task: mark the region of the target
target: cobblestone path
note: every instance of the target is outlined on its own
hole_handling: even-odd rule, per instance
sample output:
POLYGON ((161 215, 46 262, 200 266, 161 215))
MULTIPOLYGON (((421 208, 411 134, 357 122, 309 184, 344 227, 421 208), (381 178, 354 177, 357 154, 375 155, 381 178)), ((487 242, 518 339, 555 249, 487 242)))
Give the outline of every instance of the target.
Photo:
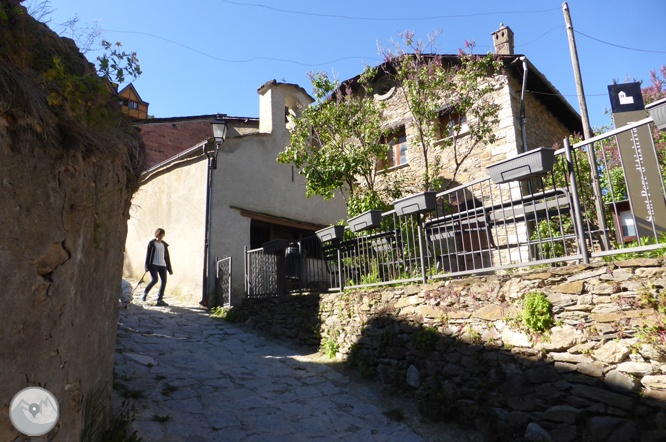
POLYGON ((390 421, 372 401, 372 393, 369 389, 365 392, 367 399, 348 388, 349 379, 324 364, 312 363, 292 350, 226 322, 209 318, 203 309, 180 306, 159 307, 132 305, 120 313, 114 370, 115 383, 112 402, 116 408, 122 399, 122 388, 132 396, 144 395, 132 400, 136 408, 136 421, 131 425, 145 441, 181 441, 196 442, 221 441, 276 442, 287 441, 408 442, 424 440, 403 423, 390 421), (167 417, 168 421, 160 423, 158 417, 167 417))

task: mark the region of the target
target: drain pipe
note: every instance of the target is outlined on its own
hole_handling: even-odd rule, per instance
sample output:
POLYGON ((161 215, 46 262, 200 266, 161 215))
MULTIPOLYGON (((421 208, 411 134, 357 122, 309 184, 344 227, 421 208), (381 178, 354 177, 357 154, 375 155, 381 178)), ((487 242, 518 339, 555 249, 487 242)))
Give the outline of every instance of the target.
POLYGON ((526 120, 525 115, 525 96, 527 81, 528 68, 526 58, 525 56, 521 56, 520 59, 522 61, 523 71, 523 76, 521 97, 520 110, 520 122, 522 138, 522 151, 527 152, 526 120))

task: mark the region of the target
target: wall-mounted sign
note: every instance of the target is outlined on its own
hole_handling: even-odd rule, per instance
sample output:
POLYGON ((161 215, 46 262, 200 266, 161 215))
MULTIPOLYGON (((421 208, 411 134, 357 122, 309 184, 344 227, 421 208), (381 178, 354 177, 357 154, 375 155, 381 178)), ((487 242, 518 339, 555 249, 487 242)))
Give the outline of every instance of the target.
MULTIPOLYGON (((635 216, 637 232, 639 237, 654 237, 653 225, 657 233, 666 232, 666 206, 657 156, 649 126, 644 125, 616 136, 628 188, 629 200, 635 216)), ((627 83, 608 86, 615 127, 618 128, 647 117, 639 83, 627 83)))

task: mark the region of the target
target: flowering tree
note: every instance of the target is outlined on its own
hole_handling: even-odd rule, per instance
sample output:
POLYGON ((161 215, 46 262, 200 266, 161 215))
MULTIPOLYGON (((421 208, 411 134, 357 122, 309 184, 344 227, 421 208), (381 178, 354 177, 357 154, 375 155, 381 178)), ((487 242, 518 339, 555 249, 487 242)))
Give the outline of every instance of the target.
POLYGON ((445 64, 443 57, 436 54, 436 39, 441 31, 429 34, 427 42, 414 40, 414 33, 407 31, 399 35, 401 42, 392 42, 392 49, 379 48, 385 62, 382 66, 386 74, 394 80, 408 107, 415 131, 414 141, 419 147, 424 163, 424 171, 420 181, 423 190, 441 190, 453 183, 463 163, 478 148, 495 142, 493 127, 498 121, 499 106, 492 102, 493 82, 488 75, 501 71, 501 64, 493 54, 489 53, 484 57, 473 54, 474 43, 465 42, 466 51, 460 50, 454 63, 445 64), (447 176, 443 175, 443 164, 436 150, 449 153, 450 163, 447 176), (450 119, 444 128, 441 120, 442 114, 457 115, 458 119, 450 119), (459 137, 464 126, 470 135, 463 140, 459 137), (463 117, 468 123, 463 126, 463 117))
POLYGON ((349 85, 341 87, 337 80, 331 80, 325 72, 309 73, 316 102, 302 110, 302 116, 293 122, 290 144, 278 155, 278 162, 294 164, 306 179, 306 192, 308 196, 320 195, 327 199, 332 197, 336 191, 341 191, 346 201, 349 215, 353 216, 369 209, 386 209, 390 201, 400 196, 399 188, 380 191, 375 187, 378 170, 378 163, 387 157, 388 145, 384 143, 385 132, 382 128, 382 110, 374 104, 371 98, 372 91, 367 81, 375 72, 369 67, 359 80, 359 90, 353 91, 349 85))
POLYGON ((375 208, 385 209, 394 200, 400 197, 407 182, 405 175, 396 171, 385 173, 392 129, 386 127, 385 103, 373 99, 372 83, 380 77, 387 77, 396 84, 410 112, 415 134, 414 140, 423 159, 424 168, 416 186, 424 190, 439 190, 453 183, 463 163, 478 147, 494 142, 493 126, 497 123, 498 106, 492 102, 493 81, 491 76, 502 67, 492 54, 483 57, 472 54, 473 45, 467 44, 467 52, 461 51, 456 58, 445 63, 444 58, 434 53, 436 33, 429 36, 428 42, 415 41, 412 33, 403 33, 401 43, 395 43, 392 50, 380 49, 385 61, 380 67, 366 69, 357 81, 340 84, 321 72, 309 74, 316 102, 303 110, 301 118, 295 120, 290 143, 278 157, 278 162, 294 164, 307 179, 307 195, 321 195, 328 199, 339 189, 345 196, 350 216, 375 208), (443 127, 439 120, 443 112, 467 117, 469 134, 461 141, 462 121, 452 121, 443 127), (441 155, 448 152, 445 171, 441 155))

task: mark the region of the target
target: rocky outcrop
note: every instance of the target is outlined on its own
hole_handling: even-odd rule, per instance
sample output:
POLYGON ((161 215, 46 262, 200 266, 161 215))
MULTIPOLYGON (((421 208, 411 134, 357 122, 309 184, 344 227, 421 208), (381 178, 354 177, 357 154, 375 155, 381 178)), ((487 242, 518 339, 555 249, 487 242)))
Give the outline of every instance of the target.
POLYGON ((0 310, 0 374, 0 440, 13 440, 20 435, 8 420, 8 403, 19 390, 31 386, 40 386, 52 392, 58 400, 60 415, 58 423, 48 434, 48 441, 78 441, 83 425, 83 404, 88 394, 100 390, 104 399, 111 391, 114 350, 127 215, 139 164, 140 142, 90 65, 69 40, 62 40, 24 12, 19 14, 4 0, 0 4, 9 17, 0 21, 0 220, 0 276, 3 306, 0 310), (54 65, 54 56, 61 62, 62 71, 54 65), (65 87, 68 82, 76 86, 75 93, 65 87), (74 100, 84 96, 92 98, 84 103, 74 100))

